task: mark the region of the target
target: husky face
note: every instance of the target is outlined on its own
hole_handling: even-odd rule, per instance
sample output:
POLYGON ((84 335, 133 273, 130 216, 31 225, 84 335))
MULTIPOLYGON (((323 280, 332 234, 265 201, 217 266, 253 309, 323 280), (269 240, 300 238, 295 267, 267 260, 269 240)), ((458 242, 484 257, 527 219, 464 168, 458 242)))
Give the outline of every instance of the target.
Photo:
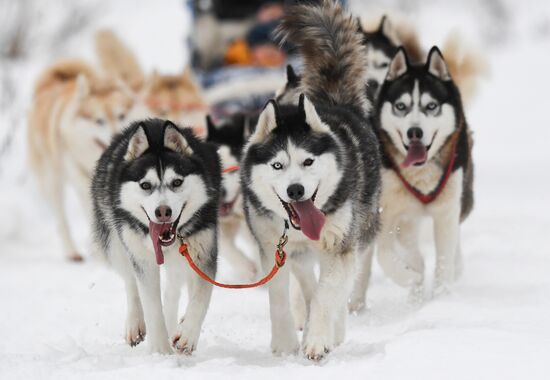
POLYGON ((435 46, 430 52, 425 65, 410 65, 405 51, 401 48, 392 61, 384 85, 382 86, 377 110, 381 129, 388 136, 399 154, 405 157, 402 166, 406 167, 412 165, 421 166, 436 155, 442 146, 457 127, 458 110, 461 109, 460 98, 440 51, 435 46))
POLYGON ((304 95, 300 95, 298 106, 280 106, 274 101, 269 102, 260 116, 255 133, 251 136, 247 149, 246 161, 243 165, 249 173, 243 173, 244 179, 261 205, 282 218, 289 220, 295 229, 301 229, 311 240, 317 240, 320 231, 317 227, 308 225, 324 219, 320 211, 338 186, 341 176, 339 169, 339 151, 336 141, 327 125, 322 122, 313 105, 304 95))
POLYGON ((398 48, 396 43, 397 39, 389 21, 385 15, 381 21, 378 29, 373 32, 368 32, 361 30, 363 34, 363 42, 367 49, 367 67, 365 80, 368 84, 368 90, 371 98, 375 98, 378 91, 385 78, 388 71, 389 65, 398 48))
POLYGON ((171 225, 170 229, 166 230, 163 243, 172 244, 178 223, 185 224, 208 200, 208 189, 200 171, 192 150, 183 134, 170 122, 165 123, 163 141, 153 141, 151 137, 147 136, 145 130, 142 126, 138 127, 130 139, 125 157, 127 164, 122 173, 122 182, 120 192, 120 207, 144 225, 156 224, 161 225, 171 225))
MULTIPOLYGON (((216 126, 211 118, 207 117, 207 122, 208 134, 207 141, 218 145, 218 152, 222 164, 222 168, 226 169, 239 165, 243 147, 245 142, 245 126, 247 119, 245 115, 241 114, 237 114, 224 120, 216 126)), ((220 208, 219 212, 221 217, 229 216, 232 212, 237 200, 241 193, 241 189, 238 170, 227 172, 222 173, 222 182, 220 208)))
POLYGON ((63 137, 69 149, 73 151, 73 156, 91 171, 91 167, 110 143, 112 136, 116 133, 120 132, 127 121, 127 116, 133 105, 133 95, 121 86, 102 86, 96 85, 92 87, 84 75, 80 75, 76 82, 76 91, 73 99, 75 110, 75 115, 73 119, 63 124, 63 137))

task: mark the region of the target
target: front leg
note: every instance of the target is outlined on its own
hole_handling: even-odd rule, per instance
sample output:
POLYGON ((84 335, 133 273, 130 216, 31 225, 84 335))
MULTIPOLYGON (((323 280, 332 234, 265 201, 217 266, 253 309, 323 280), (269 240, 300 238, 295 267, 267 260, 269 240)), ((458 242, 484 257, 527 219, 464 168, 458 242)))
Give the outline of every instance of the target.
POLYGON ((374 241, 368 245, 368 246, 365 252, 361 255, 359 255, 358 260, 359 264, 355 279, 354 287, 350 299, 348 306, 349 312, 353 313, 357 313, 363 310, 366 304, 366 296, 371 274, 372 261, 374 250, 374 241))
POLYGON ((436 252, 436 261, 434 285, 434 291, 436 294, 442 292, 455 278, 455 267, 457 251, 459 239, 459 207, 454 206, 447 212, 443 212, 434 216, 434 233, 436 252))
POLYGON ((317 287, 317 279, 314 270, 314 264, 309 254, 307 253, 302 253, 290 261, 292 275, 293 274, 296 281, 291 281, 290 288, 292 311, 293 317, 298 330, 304 330, 306 322, 309 318, 310 306, 311 300, 317 287))
MULTIPOLYGON (((271 345, 272 352, 276 355, 293 354, 297 353, 299 349, 299 344, 295 329, 290 307, 289 292, 289 262, 286 266, 281 267, 275 277, 268 284, 272 336, 271 345)), ((263 271, 267 273, 271 270, 274 264, 274 254, 275 248, 273 244, 262 244, 261 258, 263 271)))
POLYGON ((164 293, 164 302, 163 302, 165 322, 169 336, 172 336, 176 330, 178 319, 179 302, 181 294, 181 290, 185 279, 185 268, 186 264, 180 255, 168 255, 165 262, 166 272, 166 287, 164 293))
POLYGON ((167 354, 172 352, 170 347, 164 318, 162 308, 161 297, 159 267, 154 261, 139 261, 134 265, 136 272, 137 282, 141 300, 142 302, 147 332, 147 339, 150 351, 167 354))
POLYGON ((353 283, 353 277, 355 261, 355 254, 353 250, 342 253, 338 253, 322 251, 320 255, 320 269, 319 284, 311 303, 310 319, 306 330, 303 348, 306 357, 311 360, 319 361, 338 343, 344 340, 345 331, 345 322, 338 318, 346 318, 345 308, 353 283))
MULTIPOLYGON (((189 355, 195 350, 197 346, 201 328, 209 306, 212 292, 212 285, 201 278, 187 266, 185 266, 189 298, 185 313, 182 319, 176 329, 176 333, 172 339, 172 343, 175 350, 181 353, 189 355)), ((215 279, 217 267, 216 260, 216 246, 213 242, 214 248, 209 252, 199 252, 189 249, 195 263, 211 278, 215 279)), ((186 264, 182 261, 180 264, 182 267, 186 264)), ((194 246, 200 246, 200 244, 194 244, 194 246)), ((186 260, 180 257, 179 260, 186 260)))

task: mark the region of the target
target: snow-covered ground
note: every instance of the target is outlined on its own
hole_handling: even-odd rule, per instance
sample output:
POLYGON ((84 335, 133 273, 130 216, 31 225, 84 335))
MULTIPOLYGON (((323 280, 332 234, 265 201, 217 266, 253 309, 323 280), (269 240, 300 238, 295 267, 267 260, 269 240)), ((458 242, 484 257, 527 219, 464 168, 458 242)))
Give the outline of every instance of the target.
MULTIPOLYGON (((64 262, 52 217, 28 176, 24 161, 24 128, 18 128, 12 148, 0 163, 0 379, 35 378, 189 378, 203 379, 218 378, 261 379, 289 378, 452 379, 549 379, 550 371, 550 181, 549 175, 550 105, 547 91, 550 84, 550 36, 542 23, 538 26, 530 21, 549 20, 548 5, 521 9, 509 41, 487 51, 492 74, 466 115, 475 134, 476 208, 462 228, 465 273, 450 293, 431 299, 416 311, 407 306, 407 292, 391 283, 375 265, 367 312, 349 318, 347 341, 335 350, 322 365, 313 365, 301 357, 273 357, 269 349, 270 329, 266 290, 215 290, 196 353, 192 357, 149 355, 144 344, 132 349, 122 339, 125 312, 124 286, 118 277, 101 263, 90 259, 84 265, 64 262)), ((144 66, 178 71, 184 60, 182 41, 186 19, 180 1, 163 2, 163 9, 141 0, 128 11, 120 4, 107 10, 100 24, 119 23, 117 30, 137 49, 144 66), (151 36, 167 41, 164 51, 151 36)), ((420 13, 423 40, 428 41, 431 32, 437 41, 455 21, 465 19, 439 6, 436 18, 430 18, 436 11, 420 13), (425 27, 433 19, 434 28, 425 27)), ((22 87, 30 86, 34 75, 46 62, 30 62, 21 71, 22 87)), ((81 218, 73 218, 80 244, 86 248, 88 230, 81 218)), ((220 266, 222 280, 237 280, 222 258, 220 266)), ((85 35, 76 51, 91 51, 90 34, 85 35)), ((0 115, 3 130, 16 127, 7 123, 8 115, 0 115)), ((21 108, 28 109, 29 99, 23 95, 21 108)), ((432 247, 426 244, 426 257, 433 257, 432 247)), ((472 33, 473 20, 463 26, 472 33)), ((24 125, 23 117, 14 121, 24 125)))

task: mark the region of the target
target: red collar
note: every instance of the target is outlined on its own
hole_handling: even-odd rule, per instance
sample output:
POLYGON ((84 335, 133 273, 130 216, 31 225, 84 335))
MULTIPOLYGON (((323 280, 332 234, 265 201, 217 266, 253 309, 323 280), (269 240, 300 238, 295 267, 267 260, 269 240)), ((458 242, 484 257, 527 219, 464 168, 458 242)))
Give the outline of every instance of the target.
POLYGON ((448 165, 445 172, 441 178, 437 186, 433 191, 428 194, 423 193, 408 182, 404 177, 398 167, 394 162, 392 163, 393 169, 407 190, 419 201, 424 204, 428 204, 434 201, 441 193, 445 187, 452 173, 452 171, 456 158, 456 149, 459 135, 454 141, 452 146, 451 155, 448 165))

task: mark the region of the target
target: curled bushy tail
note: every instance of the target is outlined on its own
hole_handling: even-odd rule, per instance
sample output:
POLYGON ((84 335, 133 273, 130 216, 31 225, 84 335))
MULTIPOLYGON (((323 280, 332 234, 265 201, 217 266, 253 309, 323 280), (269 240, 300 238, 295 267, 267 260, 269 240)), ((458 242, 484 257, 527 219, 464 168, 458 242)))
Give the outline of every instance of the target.
POLYGON ((457 32, 452 32, 446 39, 442 51, 444 57, 450 73, 453 80, 459 89, 463 100, 466 105, 470 103, 475 95, 481 78, 488 74, 488 65, 484 58, 476 51, 464 45, 457 32))
POLYGON ((144 82, 144 75, 134 54, 111 30, 101 30, 96 34, 95 43, 96 52, 101 66, 107 75, 111 77, 120 79, 129 85, 135 91, 139 90, 142 86, 144 82))
POLYGON ((290 7, 276 31, 276 36, 284 43, 288 41, 299 49, 304 59, 302 86, 304 92, 315 101, 332 104, 349 105, 365 109, 369 106, 366 96, 364 79, 366 63, 366 53, 358 27, 356 19, 344 11, 340 5, 328 0, 324 0, 321 6, 308 5, 304 4, 290 7))

